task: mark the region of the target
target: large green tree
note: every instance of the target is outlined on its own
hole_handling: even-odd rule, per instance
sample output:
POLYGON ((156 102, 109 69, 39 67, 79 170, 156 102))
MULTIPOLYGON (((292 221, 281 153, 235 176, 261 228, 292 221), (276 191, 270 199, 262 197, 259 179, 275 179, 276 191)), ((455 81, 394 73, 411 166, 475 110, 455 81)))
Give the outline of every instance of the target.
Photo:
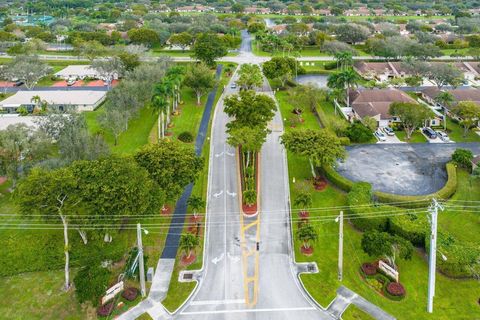
POLYGON ((296 60, 294 58, 284 57, 274 57, 263 64, 262 67, 264 75, 269 79, 277 79, 281 82, 283 88, 287 80, 290 80, 296 72, 297 64, 296 60))
POLYGON ((219 35, 212 33, 201 33, 196 39, 193 46, 193 54, 195 58, 203 62, 211 67, 215 66, 215 60, 228 54, 228 52, 224 42, 219 35))
POLYGON ((199 173, 203 167, 203 159, 197 156, 193 148, 178 141, 162 140, 155 144, 145 146, 133 156, 139 165, 143 167, 148 171, 150 176, 159 186, 165 201, 176 201, 187 185, 195 181, 199 173))
POLYGON ((265 129, 269 121, 273 118, 276 108, 275 101, 269 96, 262 94, 258 94, 252 90, 245 90, 247 91, 242 91, 238 94, 228 96, 224 102, 225 107, 224 110, 227 115, 235 119, 228 124, 227 123, 227 128, 240 127, 260 127, 265 129))
POLYGON ((455 115, 461 119, 461 123, 464 129, 463 133, 463 137, 466 137, 468 131, 474 124, 479 122, 480 116, 480 106, 474 102, 466 101, 462 101, 455 106, 452 111, 455 115))
POLYGON ((352 88, 356 87, 356 86, 360 80, 359 76, 353 68, 348 68, 344 70, 332 74, 328 76, 327 84, 328 87, 334 90, 343 90, 345 93, 345 101, 347 106, 351 105, 350 104, 349 97, 349 93, 352 88))
POLYGON ((391 266, 396 269, 396 258, 399 258, 407 260, 411 259, 414 249, 411 243, 403 238, 391 235, 388 233, 374 230, 372 231, 368 231, 363 234, 361 245, 365 253, 375 258, 386 258, 391 266))
POLYGON ((410 140, 411 136, 416 129, 424 125, 425 121, 429 119, 432 113, 425 107, 415 103, 411 103, 395 102, 390 105, 389 110, 390 115, 394 116, 399 118, 404 130, 406 134, 406 139, 410 140))
POLYGON ((194 64, 189 67, 186 72, 183 83, 190 88, 195 91, 197 99, 197 105, 201 105, 201 97, 205 94, 210 90, 214 88, 217 82, 215 78, 215 74, 212 72, 206 64, 201 63, 199 64, 194 64))
POLYGON ((63 168, 51 171, 43 169, 36 168, 24 179, 20 182, 15 192, 16 198, 20 211, 23 215, 32 217, 36 215, 41 215, 44 220, 50 223, 56 219, 60 220, 63 226, 65 263, 65 280, 64 289, 69 291, 70 285, 70 256, 69 233, 69 224, 81 221, 79 212, 81 212, 78 208, 81 202, 78 192, 78 187, 77 180, 69 168, 63 168))
POLYGON ((333 165, 338 159, 343 159, 345 156, 345 151, 338 137, 326 129, 317 130, 307 129, 300 129, 298 130, 292 130, 284 133, 281 139, 287 150, 288 150, 295 154, 307 157, 310 163, 312 175, 316 178, 315 166, 333 165))
POLYGON ((259 66, 254 64, 242 64, 240 67, 238 80, 236 82, 242 89, 246 90, 250 90, 256 87, 260 87, 263 83, 263 77, 259 66))

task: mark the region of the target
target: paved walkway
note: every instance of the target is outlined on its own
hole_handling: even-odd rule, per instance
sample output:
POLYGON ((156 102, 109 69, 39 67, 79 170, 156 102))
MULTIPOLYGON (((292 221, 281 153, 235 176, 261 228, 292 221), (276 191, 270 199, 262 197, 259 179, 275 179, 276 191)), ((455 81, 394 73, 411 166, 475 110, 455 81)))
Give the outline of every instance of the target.
POLYGON ((335 319, 341 319, 343 312, 347 309, 350 304, 352 304, 369 314, 374 318, 380 320, 395 320, 395 318, 378 307, 365 299, 354 292, 343 286, 341 286, 337 291, 337 296, 332 302, 327 309, 327 312, 331 314, 335 319))

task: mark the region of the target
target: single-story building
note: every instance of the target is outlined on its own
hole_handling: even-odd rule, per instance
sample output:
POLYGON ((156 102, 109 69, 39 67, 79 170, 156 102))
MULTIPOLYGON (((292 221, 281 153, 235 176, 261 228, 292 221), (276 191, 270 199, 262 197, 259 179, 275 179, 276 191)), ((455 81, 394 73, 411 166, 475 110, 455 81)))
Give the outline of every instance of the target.
MULTIPOLYGON (((404 92, 394 88, 388 88, 384 89, 362 89, 352 90, 349 94, 350 104, 352 111, 351 121, 356 119, 362 121, 363 118, 368 117, 374 118, 377 122, 377 127, 385 127, 394 122, 400 122, 399 118, 390 115, 389 110, 391 104, 395 102, 414 103, 418 103, 414 99, 404 92)), ((440 117, 436 117, 430 120, 430 125, 440 125, 441 119, 440 117)), ((423 107, 420 104, 419 107, 423 107)))
POLYGON ((55 76, 66 80, 71 79, 82 80, 86 78, 99 79, 100 79, 100 76, 96 70, 90 67, 92 66, 89 65, 70 65, 54 74, 56 75, 55 76))
POLYGON ((429 87, 421 90, 422 98, 429 103, 433 105, 445 108, 446 107, 438 103, 437 103, 436 99, 438 95, 442 92, 448 92, 453 95, 454 100, 453 105, 457 104, 458 102, 465 101, 470 101, 474 102, 480 106, 480 89, 469 87, 466 88, 448 89, 441 90, 436 87, 429 87))
POLYGON ((20 91, 0 102, 0 108, 8 113, 17 113, 20 107, 25 107, 31 113, 35 107, 34 97, 38 96, 42 102, 47 103, 47 108, 60 111, 74 111, 78 112, 87 111, 92 111, 98 107, 105 99, 107 91, 93 90, 52 90, 48 91, 20 91))

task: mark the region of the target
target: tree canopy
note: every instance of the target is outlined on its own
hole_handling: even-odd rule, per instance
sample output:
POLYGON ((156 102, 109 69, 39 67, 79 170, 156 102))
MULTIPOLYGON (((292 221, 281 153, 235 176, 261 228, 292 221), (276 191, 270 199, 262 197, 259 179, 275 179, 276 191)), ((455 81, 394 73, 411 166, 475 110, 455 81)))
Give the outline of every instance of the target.
POLYGON ((424 125, 425 121, 429 119, 432 113, 425 107, 415 103, 411 103, 395 102, 390 105, 389 112, 391 115, 399 118, 405 131, 406 135, 406 139, 409 140, 411 136, 415 129, 424 125))
POLYGON ((224 42, 218 35, 211 33, 203 33, 198 35, 194 43, 193 48, 193 54, 195 58, 203 62, 210 67, 215 66, 215 60, 228 54, 226 46, 224 42))

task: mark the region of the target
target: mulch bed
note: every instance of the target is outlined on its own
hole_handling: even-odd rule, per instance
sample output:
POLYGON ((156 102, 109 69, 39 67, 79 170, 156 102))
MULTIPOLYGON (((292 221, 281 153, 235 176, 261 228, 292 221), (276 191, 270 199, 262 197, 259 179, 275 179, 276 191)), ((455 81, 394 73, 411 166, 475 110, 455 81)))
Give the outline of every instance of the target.
POLYGON ((170 206, 166 205, 164 205, 164 206, 161 210, 161 215, 163 215, 167 216, 171 214, 172 212, 172 208, 170 206))
POLYGON ((308 248, 307 248, 302 245, 300 249, 301 249, 301 253, 306 256, 311 256, 313 253, 313 247, 311 246, 308 248))
POLYGON ((187 266, 192 264, 196 259, 196 255, 193 253, 192 253, 189 258, 187 255, 183 255, 181 258, 180 262, 182 266, 187 266))
POLYGON ((302 219, 308 219, 309 215, 309 212, 307 211, 300 211, 299 213, 299 217, 302 219))
POLYGON ((325 190, 328 185, 328 181, 323 177, 316 177, 313 183, 315 190, 320 191, 321 191, 325 190))
POLYGON ((255 215, 257 212, 257 204, 251 205, 251 206, 243 204, 242 207, 242 209, 245 215, 255 215))
POLYGON ((0 176, 0 185, 4 184, 7 180, 7 177, 3 176, 0 176))

